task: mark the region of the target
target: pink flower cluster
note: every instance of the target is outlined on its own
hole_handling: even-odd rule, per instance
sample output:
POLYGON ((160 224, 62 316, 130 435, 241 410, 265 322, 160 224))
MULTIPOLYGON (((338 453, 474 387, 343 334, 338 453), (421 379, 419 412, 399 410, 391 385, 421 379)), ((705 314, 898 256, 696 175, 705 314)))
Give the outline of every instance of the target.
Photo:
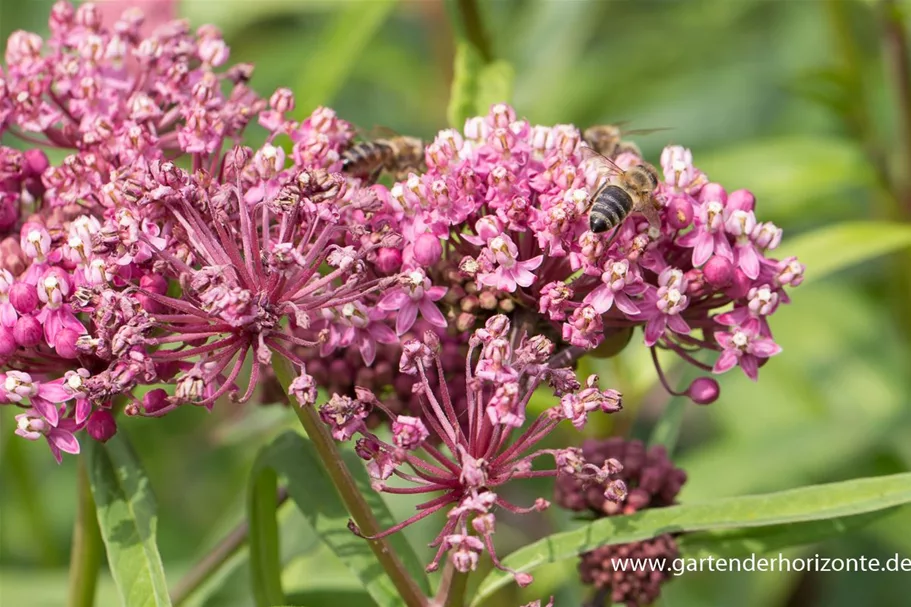
MULTIPOLYGON (((753 196, 743 189, 729 193, 694 167, 690 151, 676 145, 665 149, 660 160, 665 177, 655 194, 662 205, 660 227, 651 227, 645 217, 633 213, 615 233, 595 234, 589 230, 588 202, 598 182, 598 169, 582 161, 580 132, 572 125, 534 126, 518 118, 510 106, 496 104, 487 116, 468 119, 463 132, 443 130, 426 149, 427 172, 380 190, 386 210, 374 219, 393 225, 405 236, 401 256, 404 269, 420 268, 439 283, 456 268, 482 297, 506 299, 532 313, 522 315, 541 331, 556 330, 570 359, 603 346, 615 349, 635 327, 643 327, 645 346, 672 350, 699 369, 720 374, 737 365, 753 380, 761 363, 781 350, 773 341, 767 318, 789 298, 784 288, 800 284, 804 268, 795 258, 780 260, 766 256, 780 244, 782 231, 771 223, 757 221, 753 196), (714 364, 707 364, 692 354, 698 349, 720 352, 714 364)), ((468 297, 447 312, 459 329, 470 328, 484 313, 478 297, 468 297)), ((718 396, 717 382, 702 376, 686 392, 696 402, 708 403, 718 396)), ((643 161, 636 154, 624 153, 616 161, 625 168, 643 161)))
POLYGON ((115 413, 158 417, 186 403, 211 407, 219 397, 236 393, 248 400, 273 352, 302 364, 292 348, 359 346, 368 361, 374 338, 387 343, 396 337, 390 328, 375 322, 392 314, 375 312, 380 296, 403 279, 374 271, 375 250, 399 246, 399 235, 388 229, 367 231, 349 223, 347 218, 379 204, 370 191, 334 172, 354 130, 331 111, 320 107, 302 124, 289 119, 294 97, 284 88, 263 101, 247 85, 253 67, 241 64, 221 71, 230 53, 215 27, 203 26, 193 35, 180 20, 159 27, 146 37, 140 36, 141 14, 131 11, 107 28, 94 5, 58 2, 51 12, 49 41, 21 30, 10 37, 0 84, 0 131, 36 148, 24 152, 0 147, 0 231, 10 235, 0 243, 0 354, 7 372, 0 377, 0 403, 21 407, 17 433, 31 440, 45 437, 59 461, 60 452, 79 453, 75 432, 85 428, 91 437, 105 441, 116 432, 115 413), (240 146, 244 129, 253 120, 270 132, 265 143, 256 150, 240 146), (236 385, 244 365, 252 365, 252 375, 244 386, 236 385), (140 385, 155 386, 139 400, 132 391, 140 385), (42 149, 50 150, 63 161, 52 165, 42 149))
MULTIPOLYGON (((422 418, 393 413, 371 391, 358 387, 355 398, 335 394, 318 412, 337 440, 346 441, 360 434, 355 450, 366 462, 376 490, 393 494, 440 494, 417 506, 418 513, 375 537, 387 536, 438 511, 447 510, 447 522, 431 545, 439 550, 427 570, 435 571, 447 551, 459 572, 474 571, 481 553, 486 550, 497 567, 508 571, 497 558, 492 538, 496 521, 494 509, 500 507, 516 514, 542 510, 550 505, 542 498, 526 509, 513 504, 499 494, 499 488, 512 480, 560 475, 575 478, 589 486, 599 486, 605 499, 620 501, 626 497, 625 484, 611 477, 623 469, 615 459, 598 467, 585 462, 578 448, 544 449, 534 447, 565 419, 581 430, 592 412, 613 413, 621 409, 620 393, 597 388, 598 377, 590 376, 583 388, 570 368, 552 368, 547 364, 555 345, 541 336, 528 337, 502 315, 496 315, 472 335, 464 364, 467 399, 464 423, 456 411, 447 383, 431 386, 430 373, 443 374, 439 336, 428 330, 423 339, 404 342, 399 372, 416 378, 415 393, 421 398, 422 418), (524 429, 527 403, 536 389, 548 385, 560 401, 535 419, 524 429), (390 417, 392 440, 388 443, 368 429, 365 421, 374 408, 390 417), (547 456, 554 459, 554 468, 532 470, 536 459, 547 456), (410 484, 407 488, 385 482, 394 476, 410 484)), ((313 404, 313 379, 304 372, 292 383, 291 390, 302 407, 313 404)), ((520 585, 531 583, 531 575, 512 572, 520 585)))
MULTIPOLYGON (((795 259, 776 260, 766 255, 779 244, 781 230, 756 220, 753 197, 746 191, 727 192, 694 168, 688 150, 671 146, 662 156, 660 227, 634 214, 615 233, 595 234, 588 229, 587 204, 598 177, 582 159, 580 133, 573 125, 531 126, 506 105, 495 105, 487 116, 468 119, 463 131, 443 130, 425 150, 427 171, 387 187, 338 172, 355 130, 327 108, 317 108, 303 123, 291 119, 295 97, 285 88, 262 100, 249 86, 252 65, 227 66, 229 50, 216 28, 174 21, 143 34, 141 14, 131 10, 107 26, 94 5, 57 2, 51 12, 48 40, 22 30, 10 36, 0 77, 0 132, 29 150, 0 147, 0 402, 21 409, 17 432, 28 439, 46 438, 55 454, 78 452, 77 431, 105 441, 116 432, 115 415, 158 417, 188 404, 210 408, 221 398, 250 399, 275 354, 303 367, 316 358, 325 368, 357 352, 351 379, 370 367, 375 391, 384 399, 393 391, 428 432, 454 450, 470 426, 479 432, 472 457, 503 447, 500 437, 522 424, 529 385, 564 374, 563 367, 587 352, 613 353, 641 326, 647 347, 669 349, 702 370, 719 373, 738 365, 754 380, 760 365, 778 351, 767 320, 802 278, 803 268, 795 259), (443 367, 425 368, 427 342, 402 339, 429 329, 445 346, 443 367), (421 403, 428 393, 445 394, 443 413, 456 409, 460 423, 431 420, 440 412, 421 403), (255 149, 243 146, 244 129, 253 121, 268 131, 265 143, 255 149), (502 324, 505 313, 522 342, 510 341, 504 351, 499 329, 483 329, 487 320, 502 324), (466 353, 484 351, 469 383, 460 375, 466 353), (487 332, 481 343, 465 344, 477 328, 487 332), (702 361, 697 350, 717 351, 715 363, 702 361), (400 355, 413 362, 394 373, 400 355)), ((581 427, 594 389, 566 390, 563 416, 581 427)), ((709 403, 719 394, 715 379, 700 376, 685 392, 696 402, 709 403)), ((616 160, 623 166, 642 160, 628 153, 616 160)), ((513 452, 496 465, 516 464, 513 452)), ((457 536, 465 517, 446 533, 457 536)))

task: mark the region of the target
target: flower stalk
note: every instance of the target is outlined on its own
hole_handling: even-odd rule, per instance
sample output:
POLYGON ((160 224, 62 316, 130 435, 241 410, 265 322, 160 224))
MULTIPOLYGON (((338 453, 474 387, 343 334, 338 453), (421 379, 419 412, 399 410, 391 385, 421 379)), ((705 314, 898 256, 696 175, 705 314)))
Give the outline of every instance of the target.
POLYGON ((68 607, 90 607, 94 605, 97 580, 103 548, 97 517, 95 503, 92 494, 87 471, 86 455, 77 458, 77 478, 78 508, 73 533, 69 577, 68 607))
MULTIPOLYGON (((318 412, 312 407, 303 407, 292 404, 301 424, 312 442, 325 468, 354 522, 365 535, 372 536, 378 534, 381 530, 349 471, 343 461, 340 453, 326 426, 319 419, 318 412)), ((399 592, 404 604, 410 607, 426 607, 428 601, 393 550, 387 539, 367 540, 383 569, 399 592)), ((284 390, 290 395, 289 388, 295 376, 288 361, 283 358, 277 358, 275 366, 275 373, 284 390)))
MULTIPOLYGON (((184 576, 177 584, 171 593, 171 602, 174 607, 179 607, 183 604, 232 557, 247 543, 249 535, 249 527, 247 522, 242 522, 233 529, 184 576)), ((278 491, 276 506, 279 507, 284 504, 288 497, 287 489, 281 486, 278 491)))

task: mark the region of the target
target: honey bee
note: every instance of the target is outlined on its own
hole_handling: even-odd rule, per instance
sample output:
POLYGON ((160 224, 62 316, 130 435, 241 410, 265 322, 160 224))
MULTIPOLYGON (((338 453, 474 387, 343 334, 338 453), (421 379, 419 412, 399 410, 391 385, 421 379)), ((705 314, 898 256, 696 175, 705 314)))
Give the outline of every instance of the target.
POLYGON ((342 153, 342 172, 357 177, 374 182, 384 170, 398 180, 404 179, 410 171, 421 171, 424 167, 424 142, 418 138, 391 133, 388 137, 366 140, 353 145, 342 153))
MULTIPOLYGON (((661 206, 654 196, 654 192, 659 183, 656 170, 650 164, 643 162, 625 170, 620 167, 612 160, 590 147, 581 147, 580 151, 584 162, 593 161, 598 163, 602 178, 601 183, 590 197, 587 203, 590 230, 594 233, 603 233, 614 228, 618 228, 631 213, 638 212, 645 216, 651 226, 656 227, 660 225, 658 210, 661 206)), ((611 243, 618 232, 611 237, 611 243)))
POLYGON ((590 147, 604 156, 614 160, 623 153, 630 152, 641 156, 641 150, 634 142, 623 139, 626 135, 638 134, 642 135, 667 129, 662 128, 650 129, 639 129, 627 131, 623 131, 620 124, 608 124, 588 127, 583 133, 583 139, 590 147))

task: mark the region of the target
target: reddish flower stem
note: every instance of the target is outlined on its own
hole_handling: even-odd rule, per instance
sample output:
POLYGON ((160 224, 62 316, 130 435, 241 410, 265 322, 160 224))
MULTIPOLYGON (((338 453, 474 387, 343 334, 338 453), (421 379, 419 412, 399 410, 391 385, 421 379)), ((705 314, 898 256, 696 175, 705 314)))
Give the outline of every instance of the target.
MULTIPOLYGON (((336 445, 325 425, 319 420, 318 413, 314 407, 300 407, 295 404, 295 399, 291 398, 292 406, 309 438, 312 442, 326 470, 357 527, 364 536, 375 536, 381 532, 369 506, 359 491, 353 478, 344 463, 336 445)), ((427 607, 427 598, 423 596, 416 582, 409 574, 389 543, 384 539, 367 540, 377 559, 397 589, 404 604, 410 607, 427 607)), ((295 376, 287 360, 276 358, 275 373, 286 393, 295 376)))

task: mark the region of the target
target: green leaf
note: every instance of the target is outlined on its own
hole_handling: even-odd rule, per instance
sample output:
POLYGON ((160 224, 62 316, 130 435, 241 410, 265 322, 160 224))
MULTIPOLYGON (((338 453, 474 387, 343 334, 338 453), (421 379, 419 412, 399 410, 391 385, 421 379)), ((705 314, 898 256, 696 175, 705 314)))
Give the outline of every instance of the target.
POLYGON ((492 105, 499 103, 509 103, 512 96, 513 85, 515 78, 515 71, 511 64, 505 61, 499 60, 491 63, 483 68, 478 75, 477 88, 474 103, 475 115, 482 115, 487 113, 492 105))
POLYGON ((295 89, 297 113, 309 114, 316 106, 331 103, 350 75, 358 58, 388 18, 395 7, 397 0, 372 0, 368 2, 349 2, 333 14, 331 21, 322 31, 318 38, 303 46, 301 73, 301 78, 295 89))
MULTIPOLYGON (((911 502, 911 473, 906 473, 802 488, 769 494, 721 499, 709 502, 649 510, 627 516, 602 518, 576 530, 556 534, 518 550, 504 560, 504 564, 520 572, 529 572, 542 565, 568 559, 602 545, 622 544, 651 538, 662 534, 766 526, 831 519, 876 511, 911 502)), ((501 571, 494 571, 484 579, 472 604, 477 605, 496 590, 510 582, 511 576, 501 571)))
MULTIPOLYGON (((287 432, 263 449, 258 456, 251 485, 251 500, 268 500, 267 483, 274 495, 278 474, 286 478, 289 495, 320 538, 360 581, 377 605, 393 607, 401 602, 393 584, 378 565, 367 541, 354 535, 347 528, 349 516, 309 440, 293 432, 287 432)), ((394 521, 380 495, 371 489, 369 479, 362 463, 354 453, 346 452, 343 457, 381 527, 393 526, 394 521)), ((388 538, 397 555, 425 593, 429 594, 429 585, 421 563, 403 535, 397 534, 388 538)), ((251 519, 251 551, 258 541, 254 536, 260 526, 251 519)), ((267 534, 272 532, 272 527, 264 527, 267 534)), ((267 547, 277 553, 277 545, 267 547)))
POLYGON ((89 477, 97 509, 99 525, 106 549, 110 570, 125 607, 162 607, 171 605, 163 567, 156 543, 156 506, 149 482, 141 464, 121 431, 104 444, 86 441, 87 456, 89 460, 89 477))
POLYGON ((699 155, 695 159, 697 165, 715 182, 728 184, 729 189, 748 188, 756 195, 758 213, 775 221, 804 219, 811 211, 814 217, 828 211, 836 195, 843 195, 846 189, 869 186, 873 181, 870 169, 857 145, 847 139, 801 135, 754 141, 722 148, 715 152, 699 155))
POLYGON ((668 403, 654 427, 650 436, 648 443, 649 447, 660 445, 664 446, 670 454, 672 453, 676 445, 680 432, 688 399, 684 398, 672 398, 668 403))
POLYGON ((766 554, 791 547, 816 543, 852 533, 877 520, 890 517, 896 509, 887 509, 851 516, 831 519, 734 530, 703 531, 684 535, 678 538, 678 545, 684 555, 692 557, 712 555, 731 557, 747 556, 751 554, 766 554))
POLYGON ((781 257, 795 255, 807 267, 805 282, 817 280, 849 267, 911 246, 911 225, 876 221, 857 221, 828 226, 786 241, 776 252, 781 257))
POLYGON ((467 42, 461 40, 457 45, 455 54, 453 78, 447 112, 447 116, 450 126, 456 129, 462 129, 467 118, 477 115, 476 106, 476 99, 478 94, 480 74, 483 69, 483 61, 473 46, 467 42))

